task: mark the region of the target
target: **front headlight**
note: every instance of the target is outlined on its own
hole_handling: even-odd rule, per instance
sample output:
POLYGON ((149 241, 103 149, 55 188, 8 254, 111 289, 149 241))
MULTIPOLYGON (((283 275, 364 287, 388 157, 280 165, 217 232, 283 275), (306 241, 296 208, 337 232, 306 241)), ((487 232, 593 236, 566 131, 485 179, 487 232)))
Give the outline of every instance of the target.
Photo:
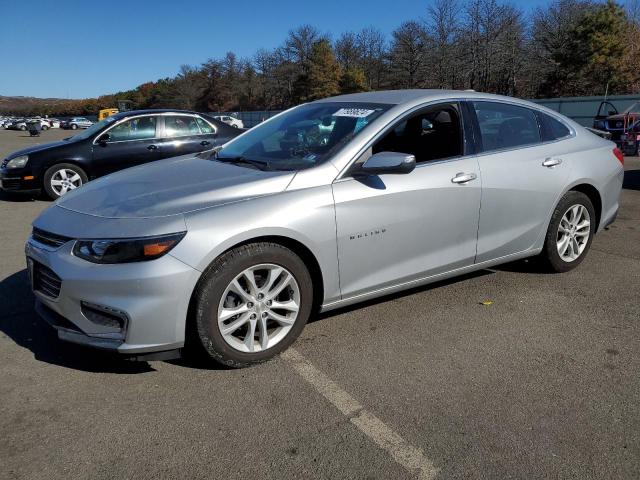
POLYGON ((25 167, 28 161, 28 155, 22 155, 24 156, 19 156, 12 159, 8 161, 7 165, 6 163, 6 168, 10 169, 17 168, 21 168, 25 167))
POLYGON ((106 264, 112 264, 138 262, 152 260, 160 257, 166 254, 182 240, 187 232, 181 232, 173 234, 151 237, 128 239, 79 240, 76 241, 73 250, 73 254, 78 257, 93 263, 106 264))

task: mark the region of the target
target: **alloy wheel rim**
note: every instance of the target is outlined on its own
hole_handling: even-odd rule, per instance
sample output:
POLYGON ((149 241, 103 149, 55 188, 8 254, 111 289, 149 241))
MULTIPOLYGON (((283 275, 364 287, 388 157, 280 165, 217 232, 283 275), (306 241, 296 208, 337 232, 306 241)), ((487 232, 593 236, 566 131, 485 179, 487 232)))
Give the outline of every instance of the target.
POLYGON ((60 197, 69 191, 77 188, 82 185, 82 179, 78 173, 69 169, 60 169, 53 174, 50 182, 52 190, 60 197))
POLYGON ((284 339, 293 327, 298 316, 300 305, 300 289, 293 275, 284 267, 273 264, 260 264, 246 269, 234 278, 226 288, 219 303, 217 321, 219 330, 226 343, 236 350, 247 353, 257 353, 271 348, 284 339))
POLYGON ((570 207, 564 214, 559 224, 556 241, 558 254, 563 261, 568 262, 572 262, 580 257, 587 245, 590 235, 590 216, 587 208, 582 205, 578 204, 570 207))

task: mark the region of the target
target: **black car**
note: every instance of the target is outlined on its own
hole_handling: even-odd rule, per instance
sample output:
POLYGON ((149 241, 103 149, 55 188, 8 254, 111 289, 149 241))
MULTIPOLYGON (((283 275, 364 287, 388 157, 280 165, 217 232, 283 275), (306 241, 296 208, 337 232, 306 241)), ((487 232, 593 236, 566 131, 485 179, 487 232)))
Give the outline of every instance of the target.
POLYGON ((78 134, 58 142, 35 146, 15 152, 2 161, 0 168, 0 189, 7 191, 28 191, 43 190, 54 199, 92 179, 130 167, 165 158, 209 150, 221 145, 242 132, 206 115, 194 112, 173 110, 141 110, 123 112, 106 118, 78 134))

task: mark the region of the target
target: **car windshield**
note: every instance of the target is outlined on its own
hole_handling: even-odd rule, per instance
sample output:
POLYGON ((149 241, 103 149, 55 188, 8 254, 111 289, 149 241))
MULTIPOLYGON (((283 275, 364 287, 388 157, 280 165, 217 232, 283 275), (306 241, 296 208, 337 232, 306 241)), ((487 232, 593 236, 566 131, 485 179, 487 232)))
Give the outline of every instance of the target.
POLYGON ((636 102, 632 105, 623 111, 624 114, 633 113, 640 113, 640 102, 636 102))
POLYGON ((315 166, 326 161, 374 120, 393 105, 349 102, 322 102, 303 105, 270 120, 256 127, 227 145, 218 154, 217 159, 221 161, 235 161, 256 166, 261 165, 270 170, 299 170, 315 166))
POLYGON ((74 140, 84 140, 89 138, 96 133, 100 131, 106 126, 116 121, 116 118, 112 117, 108 117, 103 120, 90 126, 90 127, 71 137, 74 140))

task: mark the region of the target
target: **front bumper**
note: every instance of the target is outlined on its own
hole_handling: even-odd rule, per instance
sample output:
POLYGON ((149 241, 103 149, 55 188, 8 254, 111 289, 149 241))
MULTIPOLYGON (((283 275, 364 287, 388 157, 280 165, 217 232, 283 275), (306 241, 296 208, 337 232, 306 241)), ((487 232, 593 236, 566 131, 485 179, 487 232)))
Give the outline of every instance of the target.
POLYGON ((168 254, 154 261, 113 265, 96 265, 73 256, 71 252, 74 241, 69 241, 57 249, 29 239, 25 247, 27 258, 32 259, 38 269, 44 267, 61 279, 58 297, 47 294, 35 284, 33 270, 30 276, 36 299, 36 311, 46 321, 55 328, 61 340, 131 356, 152 352, 160 352, 178 349, 184 346, 186 318, 191 294, 199 277, 200 273, 168 254), (85 309, 88 304, 121 314, 127 320, 119 327, 94 321, 85 309))
POLYGON ((32 191, 39 190, 40 188, 37 178, 32 172, 30 168, 9 169, 3 168, 0 171, 0 190, 11 191, 32 191))

